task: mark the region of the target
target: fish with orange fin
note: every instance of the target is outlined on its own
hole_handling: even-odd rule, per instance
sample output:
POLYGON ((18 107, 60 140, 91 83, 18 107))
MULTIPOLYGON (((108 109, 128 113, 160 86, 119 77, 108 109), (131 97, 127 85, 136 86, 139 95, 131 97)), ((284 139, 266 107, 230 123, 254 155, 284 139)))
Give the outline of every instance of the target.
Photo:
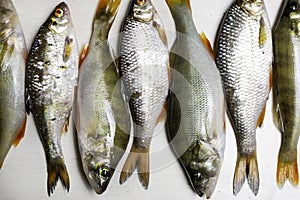
POLYGON ((31 47, 26 68, 26 76, 25 80, 26 90, 26 108, 28 113, 32 113, 39 136, 43 145, 46 157, 48 174, 47 189, 49 197, 55 188, 59 178, 68 192, 70 185, 69 177, 65 163, 62 149, 61 140, 62 134, 68 131, 70 115, 72 109, 74 92, 74 88, 77 83, 79 55, 75 32, 72 23, 69 9, 66 3, 60 3, 54 10, 44 24, 40 28, 31 47))
POLYGON ((169 58, 166 38, 161 21, 157 13, 150 0, 131 0, 128 11, 122 26, 122 32, 120 40, 120 48, 119 69, 122 81, 124 85, 125 95, 129 104, 133 123, 134 138, 131 150, 125 163, 120 178, 120 184, 124 183, 132 174, 137 167, 139 180, 144 188, 148 188, 149 182, 149 159, 150 145, 153 133, 158 121, 160 115, 163 111, 163 107, 167 96, 169 84, 168 71, 169 58))
POLYGON ((273 34, 274 65, 273 76, 273 117, 274 123, 281 135, 281 145, 278 156, 277 175, 277 185, 282 188, 287 179, 294 186, 298 186, 299 180, 297 157, 297 148, 300 132, 300 61, 300 25, 300 0, 287 0, 283 5, 279 23, 274 29, 273 34))
POLYGON ((237 147, 238 151, 233 186, 233 192, 236 196, 240 191, 246 179, 252 192, 257 195, 259 188, 259 173, 257 160, 256 137, 256 128, 262 125, 263 121, 266 103, 268 99, 271 86, 272 66, 272 40, 271 27, 264 2, 263 0, 235 0, 225 14, 222 22, 221 22, 216 40, 216 64, 221 74, 227 105, 227 113, 236 137, 237 147))
POLYGON ((27 50, 24 36, 22 28, 18 18, 18 16, 14 6, 11 0, 2 0, 0 6, 0 90, 1 94, 0 119, 0 170, 8 153, 12 145, 17 146, 24 135, 26 124, 26 115, 24 94, 25 86, 25 67, 27 56, 27 50))
POLYGON ((175 23, 177 33, 177 37, 171 50, 170 57, 171 79, 169 94, 167 100, 168 105, 167 114, 166 129, 170 144, 179 160, 194 191, 201 197, 210 198, 215 190, 223 161, 225 142, 225 102, 221 80, 221 77, 213 59, 212 49, 208 40, 203 33, 199 36, 193 20, 189 0, 166 0, 169 7, 175 23))
POLYGON ((75 121, 77 132, 78 144, 82 162, 83 170, 90 185, 94 190, 99 195, 105 192, 120 160, 125 152, 129 139, 131 124, 129 109, 126 105, 121 91, 120 78, 110 52, 110 47, 108 41, 108 37, 121 0, 100 0, 96 14, 94 18, 93 31, 88 48, 87 45, 82 52, 81 56, 83 60, 79 72, 78 83, 75 102, 75 121))

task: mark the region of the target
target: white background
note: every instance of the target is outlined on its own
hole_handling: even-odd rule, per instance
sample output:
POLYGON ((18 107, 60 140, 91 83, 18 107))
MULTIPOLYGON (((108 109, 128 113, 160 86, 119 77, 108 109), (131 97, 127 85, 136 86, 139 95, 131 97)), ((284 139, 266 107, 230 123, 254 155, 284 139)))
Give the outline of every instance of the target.
MULTIPOLYGON (((71 128, 68 135, 63 136, 63 149, 71 183, 70 193, 66 193, 59 181, 51 199, 117 199, 198 199, 197 195, 191 190, 183 172, 168 146, 162 124, 157 128, 152 144, 152 151, 157 153, 151 154, 151 167, 150 186, 147 191, 141 187, 135 173, 122 187, 118 182, 119 172, 115 173, 106 192, 99 196, 90 188, 82 171, 74 133, 71 128)), ((257 198, 252 194, 246 183, 236 198, 232 193, 232 183, 236 159, 236 147, 234 135, 227 120, 227 142, 224 161, 218 184, 212 198, 213 199, 295 199, 300 196, 300 188, 294 188, 287 182, 283 189, 278 189, 275 179, 277 163, 277 157, 280 141, 280 135, 273 125, 271 110, 271 97, 268 103, 264 126, 257 130, 257 136, 258 160, 260 176, 260 188, 257 198)), ((16 149, 12 148, 0 173, 0 200, 11 199, 15 200, 20 199, 49 199, 46 190, 46 182, 47 178, 44 152, 33 122, 30 115, 27 124, 27 128, 25 137, 16 149)), ((60 1, 52 0, 14 0, 25 35, 28 48, 29 48, 40 26, 60 1)), ((203 30, 213 44, 217 29, 224 12, 231 5, 232 0, 191 0, 195 23, 199 32, 203 30)), ((65 0, 70 8, 80 47, 89 41, 91 30, 92 21, 98 0, 65 0)), ((153 0, 167 30, 174 31, 174 24, 167 6, 163 0, 153 0)), ((266 4, 272 25, 277 14, 281 0, 267 0, 266 4)), ((111 35, 116 34, 125 11, 129 0, 123 0, 111 35)), ((170 47, 174 38, 174 33, 168 36, 170 47)), ((124 161, 124 156, 123 158, 118 168, 121 168, 124 161)))

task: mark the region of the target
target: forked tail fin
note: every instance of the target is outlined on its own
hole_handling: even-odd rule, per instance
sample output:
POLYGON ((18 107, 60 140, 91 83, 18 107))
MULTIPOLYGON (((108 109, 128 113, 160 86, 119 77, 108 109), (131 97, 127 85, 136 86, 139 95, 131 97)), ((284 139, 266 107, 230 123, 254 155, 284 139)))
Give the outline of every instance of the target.
POLYGON ((133 146, 123 167, 119 182, 122 184, 127 181, 127 180, 132 174, 136 167, 137 168, 138 174, 138 175, 140 182, 145 189, 148 189, 149 181, 149 149, 150 148, 146 149, 137 148, 133 146))
POLYGON ((282 188, 287 178, 291 184, 295 187, 296 186, 298 186, 299 179, 297 161, 297 152, 296 155, 293 161, 291 162, 282 162, 282 159, 281 161, 280 156, 278 156, 277 175, 276 177, 277 183, 280 188, 282 188))
POLYGON ((257 195, 259 188, 259 173, 258 169, 256 153, 252 154, 254 155, 248 156, 241 156, 239 153, 237 159, 235 172, 233 186, 233 191, 234 195, 237 195, 240 191, 244 183, 246 178, 247 178, 248 184, 251 190, 254 194, 255 195, 257 195))
POLYGON ((48 195, 50 196, 53 192, 57 183, 59 177, 61 181, 66 190, 69 191, 70 185, 68 173, 64 162, 63 158, 59 157, 58 158, 54 158, 49 160, 47 164, 48 177, 47 188, 48 195))

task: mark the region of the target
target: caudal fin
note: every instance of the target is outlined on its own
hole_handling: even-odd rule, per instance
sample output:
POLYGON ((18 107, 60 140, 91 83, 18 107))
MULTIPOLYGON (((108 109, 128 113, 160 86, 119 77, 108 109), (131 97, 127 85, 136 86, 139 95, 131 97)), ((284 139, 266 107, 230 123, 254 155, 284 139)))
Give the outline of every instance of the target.
POLYGON ((281 188, 282 188, 287 178, 291 184, 295 187, 296 186, 298 186, 299 179, 297 161, 297 156, 295 156, 295 159, 291 162, 282 162, 282 159, 281 161, 280 156, 278 156, 277 175, 276 177, 278 186, 281 188))
POLYGON ((140 182, 145 189, 148 189, 149 181, 149 148, 147 149, 142 149, 134 147, 132 147, 127 159, 123 167, 119 182, 122 184, 127 181, 127 180, 132 174, 136 167, 137 168, 138 174, 138 175, 140 182))
POLYGON ((70 185, 68 173, 64 162, 63 158, 59 157, 60 158, 56 158, 50 159, 47 165, 48 176, 47 189, 48 195, 50 196, 53 192, 57 183, 59 177, 61 181, 66 190, 69 191, 70 185))
POLYGON ((255 195, 257 195, 259 188, 259 175, 257 162, 256 153, 254 155, 250 156, 240 156, 238 153, 238 157, 237 159, 235 173, 233 185, 233 191, 234 195, 237 195, 240 191, 244 183, 246 178, 247 178, 248 184, 251 190, 254 194, 255 195))

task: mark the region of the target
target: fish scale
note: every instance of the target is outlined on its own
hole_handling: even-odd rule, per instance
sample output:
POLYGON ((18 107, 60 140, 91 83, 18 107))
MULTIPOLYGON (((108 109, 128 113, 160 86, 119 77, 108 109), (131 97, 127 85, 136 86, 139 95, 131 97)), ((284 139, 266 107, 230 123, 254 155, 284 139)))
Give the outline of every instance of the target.
POLYGON ((175 22, 177 36, 170 54, 171 80, 169 95, 167 99, 168 105, 168 111, 166 127, 168 137, 172 147, 178 159, 182 165, 188 179, 192 187, 197 194, 202 197, 210 198, 213 193, 216 186, 223 159, 225 143, 225 105, 223 91, 220 74, 208 50, 200 38, 197 30, 193 21, 189 0, 166 0, 175 22))
POLYGON ((273 118, 275 126, 281 134, 281 143, 278 155, 278 159, 276 179, 277 183, 280 188, 284 186, 287 179, 293 186, 297 186, 299 181, 297 157, 297 149, 300 132, 300 106, 299 102, 300 96, 299 80, 300 68, 299 63, 300 47, 299 28, 300 20, 299 16, 300 10, 299 8, 300 4, 300 0, 286 0, 282 6, 282 10, 281 15, 276 26, 274 26, 273 37, 274 44, 273 49, 274 53, 273 78, 273 118))
POLYGON ((22 28, 18 18, 17 12, 12 1, 8 0, 2 0, 0 7, 0 91, 1 97, 0 104, 0 170, 12 145, 16 147, 24 135, 26 124, 26 114, 24 100, 25 80, 25 69, 27 50, 22 28))
POLYGON ((259 179, 256 155, 256 127, 262 124, 265 109, 265 105, 270 91, 270 81, 272 57, 272 49, 271 30, 269 21, 264 4, 262 0, 248 1, 250 0, 236 0, 227 11, 224 17, 220 27, 216 45, 216 63, 221 75, 227 103, 227 112, 236 137, 238 152, 234 182, 234 194, 238 194, 247 176, 249 187, 255 195, 258 193, 259 185, 259 179))
MULTIPOLYGON (((221 76, 227 77, 223 79, 224 88, 227 95, 227 99, 233 99, 233 101, 228 100, 227 103, 231 117, 235 127, 239 133, 238 135, 238 145, 245 154, 251 154, 256 149, 248 147, 253 147, 255 144, 255 133, 257 120, 261 112, 268 97, 269 89, 269 71, 271 56, 270 50, 266 54, 270 56, 262 56, 262 52, 265 49, 259 49, 258 45, 259 41, 258 35, 259 35, 260 18, 256 19, 251 18, 236 5, 228 11, 228 17, 224 22, 223 30, 225 34, 220 34, 219 39, 218 55, 216 59, 216 62, 220 70, 221 76), (240 30, 244 28, 246 29, 241 34, 240 30), (229 40, 232 46, 227 45, 229 40), (248 52, 252 52, 250 56, 248 52), (244 59, 248 57, 251 59, 244 59)), ((266 46, 269 47, 271 43, 270 41, 266 46)))
MULTIPOLYGON (((166 95, 160 95, 164 89, 166 92, 167 80, 167 68, 162 66, 166 65, 167 56, 160 56, 163 55, 167 55, 167 50, 162 41, 150 39, 153 38, 160 38, 158 33, 151 24, 143 23, 137 21, 132 18, 128 18, 125 22, 122 35, 121 56, 121 72, 126 85, 127 92, 130 94, 143 93, 142 97, 133 100, 132 104, 137 106, 132 107, 135 116, 134 120, 136 124, 141 126, 141 131, 144 135, 140 136, 136 135, 137 137, 146 138, 151 138, 157 118, 163 105, 166 95), (149 52, 150 50, 152 54, 147 54, 144 52, 149 52), (155 64, 153 64, 153 59, 157 60, 155 64), (150 69, 147 71, 143 68, 150 69), (146 84, 142 84, 145 80, 146 84), (146 40, 147 44, 144 44, 146 40), (165 88, 162 88, 163 84, 165 88)), ((145 144, 147 147, 149 144, 145 144)))
POLYGON ((59 177, 65 187, 68 191, 70 186, 68 173, 64 162, 64 158, 62 150, 61 139, 62 133, 68 132, 69 119, 72 107, 73 101, 74 88, 77 82, 78 66, 78 49, 75 32, 71 21, 69 9, 65 3, 60 3, 53 11, 47 20, 40 28, 35 38, 29 53, 29 57, 26 69, 25 86, 26 84, 26 108, 28 113, 32 113, 45 153, 47 164, 48 179, 47 184, 47 191, 49 196, 53 192, 59 177))
POLYGON ((150 145, 154 129, 162 112, 164 103, 167 95, 169 83, 168 78, 168 63, 169 61, 168 50, 164 36, 165 34, 158 15, 150 0, 146 1, 134 0, 130 4, 127 14, 123 22, 122 31, 120 42, 120 58, 119 67, 125 88, 125 95, 129 103, 132 119, 134 123, 134 141, 129 155, 124 165, 120 178, 120 184, 124 183, 131 175, 136 167, 137 169, 140 181, 144 188, 147 188, 149 183, 149 157, 150 145))

